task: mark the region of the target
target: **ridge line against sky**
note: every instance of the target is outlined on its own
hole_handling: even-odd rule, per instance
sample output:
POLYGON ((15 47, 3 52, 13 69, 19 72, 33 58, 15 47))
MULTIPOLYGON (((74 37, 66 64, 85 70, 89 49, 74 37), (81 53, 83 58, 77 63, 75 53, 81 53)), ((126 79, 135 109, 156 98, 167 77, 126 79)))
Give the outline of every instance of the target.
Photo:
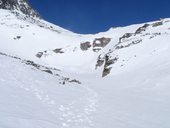
POLYGON ((161 18, 166 18, 170 17, 170 0, 45 0, 41 1, 37 0, 29 0, 33 7, 41 14, 44 19, 55 24, 72 31, 78 33, 87 34, 91 34, 106 31, 112 27, 125 26, 133 24, 142 23, 150 21, 158 20, 161 18))

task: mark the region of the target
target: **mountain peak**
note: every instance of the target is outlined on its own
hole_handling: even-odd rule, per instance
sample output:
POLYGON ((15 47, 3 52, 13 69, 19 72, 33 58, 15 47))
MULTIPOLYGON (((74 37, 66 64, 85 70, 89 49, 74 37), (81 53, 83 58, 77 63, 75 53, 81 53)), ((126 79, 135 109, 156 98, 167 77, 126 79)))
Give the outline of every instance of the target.
POLYGON ((29 0, 0 0, 0 9, 4 9, 14 11, 19 11, 28 16, 40 18, 40 17, 39 13, 32 8, 28 1, 29 0))

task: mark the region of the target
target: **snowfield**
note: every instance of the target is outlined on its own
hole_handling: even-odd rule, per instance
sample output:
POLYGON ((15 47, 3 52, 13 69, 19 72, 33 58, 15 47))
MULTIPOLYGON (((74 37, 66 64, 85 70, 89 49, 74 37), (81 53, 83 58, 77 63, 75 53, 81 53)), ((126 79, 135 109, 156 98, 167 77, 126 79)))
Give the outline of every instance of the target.
POLYGON ((170 19, 162 19, 158 21, 151 22, 144 24, 140 24, 117 28, 112 28, 106 32, 99 33, 94 35, 83 35, 74 33, 40 19, 26 17, 22 14, 17 16, 9 11, 0 9, 0 102, 0 128, 169 128, 170 126, 170 63, 170 19), (25 60, 29 60, 30 64, 25 60))
POLYGON ((0 88, 1 86, 0 95, 0 127, 3 128, 9 127, 12 128, 28 128, 32 127, 37 128, 47 127, 49 128, 68 127, 75 128, 84 127, 88 127, 93 126, 93 113, 95 113, 97 105, 97 94, 91 90, 87 87, 82 85, 71 84, 63 85, 58 83, 60 83, 58 78, 52 75, 39 71, 24 64, 17 60, 4 56, 0 56, 1 63, 0 64, 0 75, 1 73, 0 82, 0 88))

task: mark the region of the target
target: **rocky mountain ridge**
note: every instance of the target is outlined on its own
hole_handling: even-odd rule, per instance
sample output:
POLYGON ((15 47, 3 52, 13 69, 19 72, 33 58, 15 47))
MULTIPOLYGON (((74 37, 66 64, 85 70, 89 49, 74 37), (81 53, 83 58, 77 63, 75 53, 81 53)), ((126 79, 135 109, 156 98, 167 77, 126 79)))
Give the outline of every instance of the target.
POLYGON ((4 9, 9 10, 15 13, 20 12, 21 12, 26 15, 30 17, 34 17, 39 18, 41 17, 39 13, 31 7, 31 6, 28 1, 29 0, 0 0, 0 9, 4 9))

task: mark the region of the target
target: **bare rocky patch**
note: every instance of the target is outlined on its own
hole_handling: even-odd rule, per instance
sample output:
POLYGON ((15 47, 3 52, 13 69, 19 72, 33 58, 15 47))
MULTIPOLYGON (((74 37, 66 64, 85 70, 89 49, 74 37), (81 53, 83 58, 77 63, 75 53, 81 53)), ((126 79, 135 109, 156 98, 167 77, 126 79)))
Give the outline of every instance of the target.
POLYGON ((82 43, 81 42, 80 47, 82 51, 86 51, 91 47, 91 43, 89 42, 84 42, 86 43, 82 43))
POLYGON ((65 52, 61 50, 63 49, 61 48, 57 48, 53 50, 53 52, 61 54, 65 52))
POLYGON ((157 22, 156 22, 152 24, 152 27, 157 27, 163 25, 163 22, 161 21, 157 22))
POLYGON ((144 24, 143 26, 138 28, 135 33, 135 35, 140 34, 144 31, 146 31, 146 29, 151 25, 149 24, 144 24))
POLYGON ((103 38, 96 38, 93 42, 93 51, 96 52, 100 51, 101 49, 105 47, 110 43, 111 39, 112 38, 101 37, 103 38))
POLYGON ((92 47, 93 52, 100 52, 98 51, 103 50, 101 49, 105 47, 110 43, 111 39, 112 38, 101 37, 103 38, 98 38, 94 39, 93 43, 92 43, 88 41, 80 44, 80 47, 82 51, 86 51, 90 49, 92 47))

